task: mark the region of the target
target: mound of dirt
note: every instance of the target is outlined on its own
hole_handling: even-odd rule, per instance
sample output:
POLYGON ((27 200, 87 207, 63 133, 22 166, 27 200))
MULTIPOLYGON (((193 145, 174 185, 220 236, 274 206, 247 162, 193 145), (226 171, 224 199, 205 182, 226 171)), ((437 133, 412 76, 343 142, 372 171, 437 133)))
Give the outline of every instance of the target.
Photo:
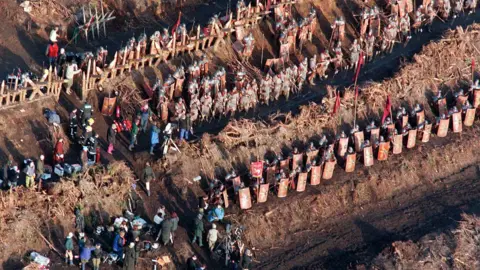
POLYGON ((70 179, 64 179, 53 186, 46 184, 47 192, 39 193, 34 190, 29 190, 23 187, 19 187, 14 192, 0 193, 0 202, 1 206, 0 215, 0 233, 2 237, 0 253, 0 261, 4 262, 17 256, 19 260, 29 250, 45 251, 46 247, 56 250, 56 246, 61 247, 66 234, 74 229, 74 209, 79 207, 86 216, 93 211, 101 219, 108 221, 110 216, 122 214, 123 207, 121 203, 126 197, 135 179, 131 170, 122 162, 115 162, 106 167, 92 167, 87 171, 70 179))

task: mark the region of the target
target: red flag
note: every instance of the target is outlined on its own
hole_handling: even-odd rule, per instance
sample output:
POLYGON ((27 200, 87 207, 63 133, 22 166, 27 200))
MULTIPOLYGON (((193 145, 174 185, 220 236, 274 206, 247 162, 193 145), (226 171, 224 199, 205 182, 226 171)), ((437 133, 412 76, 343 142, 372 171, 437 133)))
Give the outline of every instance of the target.
POLYGON ((172 31, 172 35, 175 33, 180 24, 181 18, 181 10, 179 13, 178 19, 175 25, 173 26, 172 31))
POLYGON ((338 91, 336 94, 336 98, 334 106, 332 113, 332 116, 336 114, 340 106, 340 94, 338 91))
POLYGON ((353 81, 357 81, 360 71, 361 67, 363 64, 364 58, 363 51, 361 51, 359 55, 359 59, 358 60, 355 74, 354 79, 353 81))
POLYGON ((474 74, 475 66, 475 60, 476 59, 472 58, 471 63, 471 68, 472 74, 474 74))
POLYGON ((391 110, 391 105, 390 96, 387 96, 386 104, 385 105, 381 123, 383 124, 385 120, 389 115, 391 110))
POLYGON ((266 5, 266 11, 269 11, 271 6, 271 0, 267 0, 266 5))

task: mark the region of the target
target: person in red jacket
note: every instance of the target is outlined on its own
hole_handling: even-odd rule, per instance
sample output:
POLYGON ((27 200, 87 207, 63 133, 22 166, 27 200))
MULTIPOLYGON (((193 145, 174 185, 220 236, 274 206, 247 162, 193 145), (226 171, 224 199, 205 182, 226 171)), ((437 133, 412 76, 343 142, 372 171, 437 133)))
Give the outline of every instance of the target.
POLYGON ((56 42, 53 42, 49 44, 46 51, 46 55, 48 58, 50 66, 54 66, 56 63, 58 56, 59 52, 59 48, 56 42))
POLYGON ((55 163, 57 164, 65 162, 64 161, 64 157, 63 140, 61 137, 56 144, 55 146, 54 159, 55 163))

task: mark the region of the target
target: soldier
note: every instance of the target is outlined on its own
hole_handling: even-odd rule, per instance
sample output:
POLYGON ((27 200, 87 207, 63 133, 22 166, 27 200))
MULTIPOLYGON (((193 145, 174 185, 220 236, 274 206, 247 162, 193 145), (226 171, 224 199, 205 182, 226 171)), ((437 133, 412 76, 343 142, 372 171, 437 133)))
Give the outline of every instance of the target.
POLYGON ((242 53, 243 53, 244 60, 250 57, 253 51, 255 40, 252 33, 251 32, 248 36, 244 37, 243 42, 244 48, 242 53))
POLYGON ((284 74, 282 82, 281 94, 285 96, 286 100, 290 99, 289 98, 290 91, 291 85, 291 76, 289 71, 288 73, 288 68, 285 73, 284 71, 284 74))
POLYGON ((299 50, 302 51, 303 45, 307 39, 308 34, 309 30, 309 26, 308 21, 306 18, 303 18, 300 23, 299 26, 298 42, 299 50))
POLYGON ((78 122, 77 113, 77 109, 73 109, 69 116, 69 128, 70 132, 69 135, 72 140, 76 140, 77 133, 78 129, 78 122))
POLYGON ((204 121, 210 117, 210 115, 212 108, 212 99, 210 94, 206 94, 202 96, 201 101, 201 115, 202 121, 204 121))
POLYGON ((258 95, 257 95, 259 88, 258 90, 258 85, 256 81, 257 80, 253 80, 250 85, 252 86, 248 87, 247 88, 247 94, 250 98, 252 108, 253 107, 255 107, 258 102, 258 95))
POLYGON ((218 113, 219 115, 224 114, 227 101, 228 97, 227 89, 223 89, 222 91, 217 93, 215 100, 213 113, 215 117, 218 113))
POLYGON ((388 54, 392 52, 396 39, 395 41, 398 31, 397 27, 393 24, 389 24, 385 30, 384 35, 384 42, 382 45, 383 52, 386 53, 388 50, 388 54))
MULTIPOLYGON (((443 19, 446 20, 449 18, 452 8, 451 9, 451 4, 450 0, 444 0, 446 1, 441 1, 442 3, 442 5, 440 9, 440 14, 443 19)), ((440 4, 440 1, 439 2, 440 4)))
POLYGON ((316 76, 317 62, 316 57, 317 59, 317 55, 315 55, 311 58, 310 58, 308 63, 309 65, 309 69, 308 73, 309 75, 308 80, 310 84, 311 85, 315 85, 314 80, 316 76))
POLYGON ((246 111, 247 112, 250 108, 251 103, 250 102, 250 97, 249 97, 245 88, 244 87, 241 91, 240 96, 240 110, 246 111))
POLYGON ((373 34, 372 30, 370 30, 366 38, 365 45, 365 49, 367 57, 367 60, 370 61, 374 58, 375 51, 375 37, 373 34))
POLYGON ((199 113, 201 106, 201 104, 197 94, 195 94, 191 96, 190 101, 190 107, 189 105, 190 111, 190 118, 191 122, 195 122, 198 118, 199 113))
POLYGON ((273 81, 274 88, 273 89, 273 96, 274 100, 278 100, 280 95, 282 91, 282 78, 281 73, 278 73, 275 77, 273 81))
POLYGON ((226 106, 226 110, 225 114, 232 113, 230 114, 234 114, 236 112, 239 101, 239 98, 240 96, 238 92, 236 87, 234 87, 229 95, 226 106))
POLYGON ((337 42, 342 41, 344 40, 345 30, 345 22, 343 18, 344 17, 339 17, 335 20, 334 24, 331 25, 332 31, 332 35, 331 42, 337 42))
POLYGON ((361 38, 364 37, 367 32, 367 30, 369 22, 370 12, 368 8, 366 6, 362 11, 360 15, 361 19, 360 22, 360 36, 361 38))
POLYGON ((176 104, 175 105, 175 117, 176 121, 182 120, 185 119, 186 113, 186 109, 185 104, 183 98, 179 98, 176 104))
POLYGON ((319 147, 319 149, 326 149, 328 145, 328 141, 326 135, 324 134, 322 134, 322 136, 319 141, 318 143, 319 147))
POLYGON ((320 54, 320 62, 318 66, 317 67, 316 71, 319 77, 324 79, 328 78, 328 75, 326 73, 330 64, 331 60, 328 49, 326 50, 320 54))
POLYGON ((403 42, 407 42, 411 39, 410 32, 410 18, 407 12, 400 20, 400 30, 402 34, 402 38, 403 42))
POLYGON ((200 76, 200 68, 197 61, 194 61, 188 68, 189 76, 190 74, 190 79, 198 79, 200 76))
POLYGON ((202 55, 201 59, 199 63, 200 69, 200 76, 204 76, 208 75, 209 67, 209 62, 210 62, 206 54, 202 54, 202 55))
POLYGON ((477 0, 466 0, 465 3, 465 10, 469 10, 469 14, 471 14, 475 12, 477 4, 477 0))
POLYGON ((335 74, 336 74, 342 69, 343 65, 343 53, 341 47, 341 42, 338 42, 337 46, 334 51, 335 55, 335 57, 333 60, 334 65, 335 69, 335 74))
POLYGON ((424 19, 424 14, 422 13, 423 5, 420 5, 416 11, 415 14, 415 21, 412 27, 414 28, 415 33, 421 33, 422 31, 422 26, 424 19))
POLYGON ((350 50, 350 68, 352 68, 356 71, 357 67, 359 60, 361 48, 359 43, 357 39, 355 39, 350 50))
POLYGON ((310 10, 309 16, 308 19, 309 23, 308 32, 308 37, 307 37, 310 42, 312 42, 313 34, 315 32, 317 21, 317 17, 316 10, 312 7, 310 10))
POLYGON ((174 72, 173 77, 175 80, 175 92, 174 96, 176 97, 180 97, 182 94, 183 88, 183 84, 185 80, 185 73, 184 68, 185 67, 181 66, 174 72))
POLYGON ((454 0, 453 17, 454 20, 463 10, 463 2, 465 1, 461 0, 454 0))
POLYGON ((209 77, 210 76, 204 76, 201 81, 201 85, 202 95, 208 94, 210 95, 211 93, 212 83, 209 77))
POLYGON ((304 61, 299 64, 298 73, 298 79, 297 81, 299 89, 302 89, 304 83, 307 77, 307 71, 308 73, 307 66, 307 58, 305 58, 304 61))
POLYGON ((199 90, 198 82, 197 84, 196 80, 190 80, 188 83, 188 88, 187 86, 189 96, 198 95, 199 93, 198 88, 199 90))

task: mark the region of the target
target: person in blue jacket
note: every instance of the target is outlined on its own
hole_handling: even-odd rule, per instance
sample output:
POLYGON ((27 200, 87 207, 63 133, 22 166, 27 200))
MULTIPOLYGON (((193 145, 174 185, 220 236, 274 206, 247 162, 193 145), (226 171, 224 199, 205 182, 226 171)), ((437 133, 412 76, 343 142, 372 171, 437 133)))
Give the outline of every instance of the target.
POLYGON ((207 218, 209 222, 218 221, 219 221, 223 220, 224 216, 224 210, 220 204, 215 207, 217 208, 211 210, 208 214, 208 216, 207 218))
POLYGON ((118 256, 118 260, 122 260, 123 258, 123 250, 126 243, 125 235, 125 231, 121 231, 115 236, 113 244, 113 250, 118 256))
POLYGON ((151 146, 150 149, 150 153, 151 155, 155 154, 153 152, 155 147, 159 142, 159 136, 160 130, 158 126, 157 125, 153 125, 151 130, 150 139, 151 146))

